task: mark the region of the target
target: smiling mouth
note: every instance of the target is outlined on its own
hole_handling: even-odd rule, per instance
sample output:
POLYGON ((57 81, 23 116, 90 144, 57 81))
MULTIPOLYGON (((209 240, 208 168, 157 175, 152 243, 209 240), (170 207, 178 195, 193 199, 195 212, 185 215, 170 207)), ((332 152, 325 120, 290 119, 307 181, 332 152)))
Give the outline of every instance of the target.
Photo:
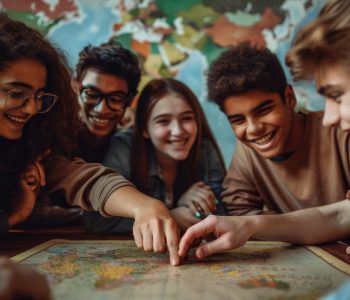
POLYGON ((272 140, 275 135, 277 131, 278 130, 275 130, 271 132, 260 138, 252 140, 250 141, 258 145, 264 145, 268 143, 272 140))
POLYGON ((89 115, 89 120, 93 122, 94 123, 98 123, 100 125, 106 125, 110 123, 111 121, 115 120, 115 117, 107 117, 95 116, 89 115))
POLYGON ((168 141, 168 143, 173 145, 176 146, 183 146, 187 143, 188 139, 181 139, 183 140, 178 140, 168 141))
POLYGON ((22 118, 7 114, 5 114, 6 118, 13 122, 20 124, 22 124, 26 123, 29 119, 28 117, 26 118, 22 118))

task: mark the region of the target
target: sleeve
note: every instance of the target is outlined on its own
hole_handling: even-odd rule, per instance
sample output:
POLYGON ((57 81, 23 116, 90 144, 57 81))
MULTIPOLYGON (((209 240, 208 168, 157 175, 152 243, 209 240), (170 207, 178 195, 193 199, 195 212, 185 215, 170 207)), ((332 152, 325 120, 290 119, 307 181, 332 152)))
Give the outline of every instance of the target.
MULTIPOLYGON (((104 159, 103 164, 108 167, 115 170, 126 178, 131 178, 131 168, 130 164, 131 148, 131 131, 125 131, 116 134, 112 137, 109 148, 104 159)), ((83 212, 83 221, 85 228, 88 232, 97 233, 129 234, 132 232, 134 221, 133 219, 120 217, 105 217, 95 212, 83 212)))
POLYGON ((87 163, 81 159, 77 158, 70 160, 64 157, 58 156, 45 161, 44 165, 47 184, 44 191, 49 194, 55 192, 62 192, 70 205, 77 205, 81 207, 85 210, 94 210, 104 215, 108 215, 104 211, 104 207, 105 203, 111 194, 116 190, 122 187, 132 185, 131 183, 111 169, 105 167, 100 164, 87 163))
POLYGON ((203 144, 205 148, 204 150, 206 154, 205 156, 206 164, 205 177, 204 182, 211 187, 212 191, 213 191, 218 202, 218 208, 215 214, 220 215, 226 215, 225 207, 222 202, 221 196, 222 188, 222 184, 225 177, 226 171, 221 155, 213 145, 212 143, 208 142, 203 144))
POLYGON ((242 144, 238 141, 236 151, 223 183, 222 199, 227 211, 227 215, 253 215, 262 213, 264 204, 262 198, 258 192, 255 184, 254 183, 254 168, 249 158, 249 154, 242 144))
POLYGON ((8 233, 9 229, 9 225, 7 216, 4 212, 0 210, 0 236, 6 235, 8 233))

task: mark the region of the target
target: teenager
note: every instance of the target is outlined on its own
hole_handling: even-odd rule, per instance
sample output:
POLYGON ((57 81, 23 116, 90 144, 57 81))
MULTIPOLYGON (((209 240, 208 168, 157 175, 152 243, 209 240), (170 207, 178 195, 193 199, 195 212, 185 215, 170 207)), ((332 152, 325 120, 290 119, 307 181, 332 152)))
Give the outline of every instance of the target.
MULTIPOLYGON (((350 91, 350 55, 348 50, 350 42, 350 4, 346 1, 330 1, 321 12, 320 16, 299 32, 294 45, 287 55, 287 62, 291 68, 294 78, 298 80, 315 79, 318 91, 326 97, 326 105, 323 120, 324 125, 332 128, 328 130, 338 130, 338 136, 342 135, 337 127, 348 133, 350 127, 350 91)), ((345 194, 338 200, 345 199, 329 205, 299 210, 290 213, 270 216, 262 215, 234 217, 210 217, 202 222, 191 227, 184 236, 180 244, 180 255, 185 256, 193 240, 208 233, 214 232, 218 238, 212 242, 198 248, 196 254, 200 258, 217 252, 235 248, 245 243, 250 237, 254 237, 269 240, 275 240, 303 244, 314 244, 344 238, 350 236, 350 203, 345 194)), ((348 182, 344 180, 333 172, 334 167, 330 161, 330 168, 320 170, 321 174, 329 174, 342 184, 342 191, 349 187, 348 182)), ((335 139, 323 138, 319 143, 319 147, 323 147, 323 144, 335 144, 335 139)), ((348 153, 349 147, 345 145, 337 151, 348 153)), ((324 184, 321 179, 319 185, 324 184)))
MULTIPOLYGON (((87 210, 95 210, 106 216, 122 216, 136 219, 133 229, 136 245, 148 251, 165 251, 167 246, 170 253, 171 264, 179 264, 177 252, 178 235, 176 224, 170 215, 167 209, 161 202, 138 192, 131 183, 113 171, 98 164, 88 164, 81 160, 68 157, 74 150, 74 142, 76 135, 75 129, 78 124, 77 115, 79 109, 74 91, 71 85, 71 77, 64 58, 41 34, 21 23, 10 19, 4 14, 0 14, 0 137, 12 141, 21 140, 31 148, 31 162, 44 153, 50 152, 42 162, 43 169, 46 176, 46 185, 40 189, 40 194, 63 193, 70 204, 78 205, 87 210)), ((16 205, 13 211, 2 211, 0 218, 6 220, 1 224, 6 226, 9 213, 21 213, 21 205, 16 205)), ((36 197, 24 197, 23 202, 36 197)))
MULTIPOLYGON (((225 169, 221 155, 196 96, 186 85, 176 79, 155 79, 146 85, 139 96, 134 129, 120 132, 114 136, 104 161, 105 165, 119 171, 124 176, 136 185, 138 189, 148 195, 164 202, 167 207, 181 229, 185 229, 207 215, 215 212, 218 207, 222 210, 219 200, 216 204, 215 199, 220 200, 221 185, 225 174, 225 169)), ((108 219, 98 216, 95 218, 91 217, 87 225, 91 231, 126 232, 131 232, 131 225, 125 227, 120 218, 112 218, 108 219)))

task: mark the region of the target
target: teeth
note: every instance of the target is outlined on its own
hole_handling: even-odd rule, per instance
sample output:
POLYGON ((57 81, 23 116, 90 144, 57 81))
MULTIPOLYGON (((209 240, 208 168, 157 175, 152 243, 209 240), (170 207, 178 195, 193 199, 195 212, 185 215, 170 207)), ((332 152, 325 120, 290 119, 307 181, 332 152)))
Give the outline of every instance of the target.
POLYGON ((25 119, 9 115, 6 115, 10 120, 21 123, 25 123, 27 120, 27 118, 25 118, 25 119))
POLYGON ((181 146, 185 144, 186 142, 186 140, 183 140, 179 141, 170 141, 170 143, 176 146, 181 146))
POLYGON ((263 137, 252 141, 255 143, 259 145, 262 145, 266 143, 273 137, 274 133, 275 132, 272 132, 268 134, 263 137))
POLYGON ((95 117, 90 117, 90 118, 93 122, 97 122, 103 125, 105 125, 109 123, 110 121, 110 119, 95 117))

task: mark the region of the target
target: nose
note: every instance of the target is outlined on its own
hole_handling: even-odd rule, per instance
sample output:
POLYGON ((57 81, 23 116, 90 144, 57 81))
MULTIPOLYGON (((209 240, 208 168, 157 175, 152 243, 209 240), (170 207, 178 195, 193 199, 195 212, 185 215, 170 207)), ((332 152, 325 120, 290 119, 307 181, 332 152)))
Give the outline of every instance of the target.
POLYGON ((182 134, 183 130, 181 122, 177 121, 179 120, 174 120, 173 122, 172 120, 171 127, 171 134, 174 135, 178 135, 182 134))
POLYGON ((22 107, 22 111, 30 115, 35 115, 38 111, 39 110, 37 105, 34 99, 34 96, 31 97, 27 99, 27 100, 22 107))
POLYGON ((263 123, 260 122, 255 120, 249 120, 248 118, 247 123, 246 131, 248 135, 258 135, 263 129, 263 123))
POLYGON ((325 105, 325 109, 323 119, 323 125, 326 126, 338 126, 340 122, 340 115, 339 108, 339 104, 332 100, 326 99, 325 105))
POLYGON ((93 110, 99 113, 101 113, 108 112, 109 110, 108 106, 107 105, 106 99, 102 99, 102 101, 101 101, 95 106, 94 106, 93 110))

